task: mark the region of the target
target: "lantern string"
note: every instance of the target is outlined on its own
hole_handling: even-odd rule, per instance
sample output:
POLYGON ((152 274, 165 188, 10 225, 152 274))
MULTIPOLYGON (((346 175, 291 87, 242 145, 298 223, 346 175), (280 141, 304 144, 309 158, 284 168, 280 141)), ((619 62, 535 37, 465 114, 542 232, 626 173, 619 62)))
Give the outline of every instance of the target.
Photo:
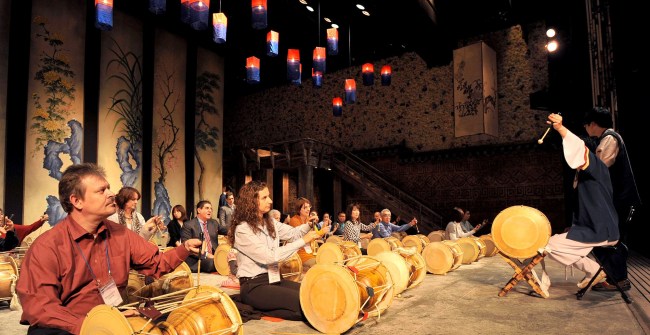
POLYGON ((221 0, 219 2, 219 12, 221 12, 221 0))
POLYGON ((352 66, 351 59, 351 22, 348 26, 348 57, 349 62, 348 66, 352 66))

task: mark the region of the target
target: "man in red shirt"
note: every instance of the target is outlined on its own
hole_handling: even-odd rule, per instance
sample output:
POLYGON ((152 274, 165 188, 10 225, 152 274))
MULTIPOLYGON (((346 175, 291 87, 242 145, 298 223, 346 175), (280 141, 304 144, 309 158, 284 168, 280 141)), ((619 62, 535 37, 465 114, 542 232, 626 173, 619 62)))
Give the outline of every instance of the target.
POLYGON ((136 233, 123 226, 105 219, 116 211, 115 196, 111 191, 102 168, 93 164, 86 163, 69 166, 65 171, 59 183, 59 199, 68 216, 51 229, 37 238, 28 250, 23 262, 16 290, 23 306, 21 324, 30 324, 28 334, 79 334, 86 314, 95 306, 103 304, 116 306, 121 303, 121 292, 127 287, 129 268, 135 269, 142 274, 157 277, 173 270, 192 252, 198 254, 201 243, 198 239, 188 240, 171 251, 160 253, 158 247, 146 241, 136 233))

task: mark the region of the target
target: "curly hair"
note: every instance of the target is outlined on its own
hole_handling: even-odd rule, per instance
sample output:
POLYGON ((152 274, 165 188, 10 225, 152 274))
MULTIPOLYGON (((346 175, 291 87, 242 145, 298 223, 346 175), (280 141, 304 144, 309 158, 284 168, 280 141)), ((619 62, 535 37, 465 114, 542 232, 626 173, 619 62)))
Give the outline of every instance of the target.
POLYGON ((269 213, 264 213, 261 217, 259 211, 259 195, 261 191, 267 188, 266 183, 258 181, 251 181, 242 186, 238 194, 236 201, 237 207, 230 227, 227 236, 230 245, 234 245, 235 241, 235 233, 236 229, 240 224, 247 223, 255 235, 262 231, 262 226, 265 225, 269 234, 272 238, 276 237, 275 227, 269 213))

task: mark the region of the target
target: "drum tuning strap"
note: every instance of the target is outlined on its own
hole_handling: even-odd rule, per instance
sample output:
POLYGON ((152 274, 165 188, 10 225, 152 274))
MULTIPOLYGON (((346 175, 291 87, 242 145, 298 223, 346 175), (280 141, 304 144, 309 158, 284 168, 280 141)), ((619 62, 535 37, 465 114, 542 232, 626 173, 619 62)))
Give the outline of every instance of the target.
POLYGON ((349 270, 355 274, 355 278, 356 276, 359 272, 359 271, 356 267, 352 266, 347 266, 349 270))
POLYGON ((151 320, 155 320, 161 317, 162 313, 156 309, 153 305, 152 303, 150 306, 148 302, 145 306, 136 308, 137 311, 142 315, 146 317, 151 320))

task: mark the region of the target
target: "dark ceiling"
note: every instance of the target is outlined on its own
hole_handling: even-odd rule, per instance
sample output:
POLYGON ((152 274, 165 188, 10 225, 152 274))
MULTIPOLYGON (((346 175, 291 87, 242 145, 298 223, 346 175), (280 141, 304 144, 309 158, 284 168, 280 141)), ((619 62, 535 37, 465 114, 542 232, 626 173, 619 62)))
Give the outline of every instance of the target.
POLYGON ((188 36, 224 55, 226 60, 226 86, 231 93, 244 94, 269 87, 287 84, 286 73, 286 63, 287 49, 300 49, 301 62, 303 66, 303 81, 310 77, 313 49, 317 46, 326 46, 326 30, 331 25, 323 20, 326 16, 339 26, 339 55, 327 57, 327 72, 333 72, 337 70, 408 52, 416 52, 431 66, 449 64, 452 58, 452 51, 458 39, 519 24, 547 18, 552 11, 556 12, 561 0, 325 0, 303 0, 304 4, 297 0, 267 0, 268 14, 268 28, 261 30, 253 29, 251 23, 251 0, 211 0, 210 12, 223 12, 228 18, 227 43, 218 45, 211 42, 211 27, 204 31, 195 31, 180 22, 180 6, 178 0, 167 0, 167 13, 155 17, 146 11, 146 1, 115 2, 117 6, 147 17, 156 22, 188 36), (245 59, 251 56, 259 57, 261 64, 261 83, 254 85, 245 84, 245 59), (280 56, 270 57, 265 54, 266 33, 270 30, 279 32, 280 56), (370 15, 365 17, 357 7, 357 3, 363 5, 370 15), (314 8, 314 12, 307 11, 306 4, 314 8))

